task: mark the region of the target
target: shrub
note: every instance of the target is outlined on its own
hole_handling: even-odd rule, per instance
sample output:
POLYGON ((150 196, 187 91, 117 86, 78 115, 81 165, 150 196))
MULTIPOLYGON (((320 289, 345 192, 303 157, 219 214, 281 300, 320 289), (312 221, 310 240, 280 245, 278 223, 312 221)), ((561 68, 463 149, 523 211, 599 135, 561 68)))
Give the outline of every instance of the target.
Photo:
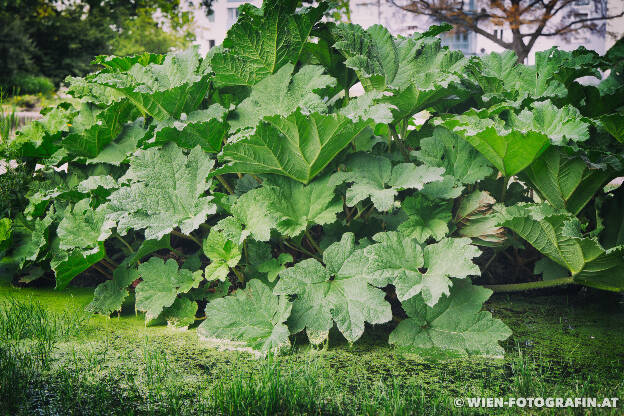
POLYGON ((261 10, 247 4, 221 47, 202 59, 195 50, 165 55, 145 54, 132 57, 98 57, 101 71, 71 81, 70 91, 81 103, 60 105, 20 131, 10 146, 25 162, 42 164, 41 179, 31 185, 24 214, 10 218, 4 239, 12 238, 11 260, 20 267, 51 267, 61 289, 87 269, 108 279, 96 288, 89 310, 107 315, 119 310, 134 290, 135 308, 146 313, 146 323, 187 327, 203 316, 198 335, 217 344, 261 353, 288 348, 291 335, 304 331, 312 344, 324 343, 334 325, 350 343, 359 340, 368 325, 390 322, 394 312, 400 321, 388 341, 401 347, 450 349, 457 352, 502 355, 501 341, 512 331, 481 308, 492 292, 575 284, 615 291, 624 289, 624 247, 621 212, 623 190, 603 187, 622 172, 623 84, 613 76, 592 87, 575 81, 614 66, 614 60, 584 49, 568 52, 553 49, 536 54, 536 66, 519 65, 513 52, 469 58, 442 46, 437 35, 451 28, 444 24, 406 38, 394 38, 384 27, 320 23, 327 4, 297 10, 297 1, 266 0, 261 10), (543 274, 523 283, 483 287, 472 282, 498 258, 506 259, 505 267, 543 274), (366 93, 350 98, 348 91, 360 81, 366 93), (519 248, 532 245, 528 261, 519 248))
POLYGON ((23 74, 15 76, 12 80, 11 90, 18 92, 20 94, 41 94, 46 95, 51 93, 56 89, 53 83, 48 77, 23 74))

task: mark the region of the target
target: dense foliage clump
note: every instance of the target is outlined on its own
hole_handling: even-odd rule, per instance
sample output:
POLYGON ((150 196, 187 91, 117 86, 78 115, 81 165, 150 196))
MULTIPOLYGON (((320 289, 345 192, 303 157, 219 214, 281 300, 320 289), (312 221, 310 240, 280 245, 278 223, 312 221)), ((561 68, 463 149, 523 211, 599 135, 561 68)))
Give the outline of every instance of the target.
MULTIPOLYGON (((91 311, 107 315, 119 310, 132 292, 135 308, 146 313, 146 322, 185 327, 204 317, 198 331, 203 338, 239 348, 271 351, 290 345, 290 336, 303 331, 314 345, 324 342, 334 326, 350 343, 359 340, 368 325, 401 320, 388 341, 399 346, 501 355, 500 341, 510 336, 510 330, 481 307, 493 291, 472 283, 498 256, 516 260, 519 248, 531 246, 542 255, 534 269, 543 279, 515 287, 526 288, 573 283, 619 292, 624 286, 624 228, 619 207, 624 196, 622 188, 608 183, 622 174, 624 132, 621 42, 603 57, 582 48, 570 53, 553 49, 537 54, 535 66, 520 65, 512 52, 470 58, 441 46, 437 35, 449 29, 446 24, 409 37, 394 37, 383 27, 322 23, 325 5, 296 9, 297 1, 266 1, 260 9, 246 4, 223 44, 203 59, 193 50, 175 54, 96 58, 100 71, 71 81, 70 91, 80 104, 62 104, 22 130, 8 146, 22 164, 43 166, 30 186, 24 210, 0 221, 0 249, 6 254, 3 263, 16 265, 16 278, 28 283, 52 269, 59 289, 83 274, 97 273, 107 279, 96 288, 91 311), (365 93, 353 98, 348 92, 359 82, 365 93), (595 83, 579 82, 591 76, 595 83)), ((515 289, 505 284, 494 290, 515 289)))

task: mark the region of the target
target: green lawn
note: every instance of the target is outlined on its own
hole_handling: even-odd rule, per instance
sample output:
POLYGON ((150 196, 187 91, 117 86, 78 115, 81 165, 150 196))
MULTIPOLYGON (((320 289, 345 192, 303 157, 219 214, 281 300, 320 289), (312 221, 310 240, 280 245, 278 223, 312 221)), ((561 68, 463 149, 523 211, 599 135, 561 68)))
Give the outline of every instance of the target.
MULTIPOLYGON (((244 352, 216 350, 198 341, 195 330, 178 331, 164 327, 145 327, 143 317, 126 310, 119 319, 91 316, 82 311, 91 298, 91 289, 71 289, 61 292, 45 289, 18 289, 3 283, 0 287, 0 414, 142 415, 147 414, 388 414, 493 414, 493 409, 470 410, 453 406, 453 398, 461 397, 624 397, 624 308, 620 297, 598 292, 559 294, 532 293, 521 296, 496 296, 485 306, 511 327, 515 334, 504 345, 507 352, 504 359, 453 356, 400 351, 387 345, 386 338, 392 327, 377 327, 355 345, 348 345, 337 332, 331 334, 330 344, 319 350, 309 347, 303 339, 297 339, 291 354, 259 360, 244 352)), ((597 414, 598 409, 545 409, 540 414, 597 414)), ((528 414, 528 409, 501 409, 498 414, 528 414)), ((621 414, 621 409, 601 410, 599 414, 621 414)))

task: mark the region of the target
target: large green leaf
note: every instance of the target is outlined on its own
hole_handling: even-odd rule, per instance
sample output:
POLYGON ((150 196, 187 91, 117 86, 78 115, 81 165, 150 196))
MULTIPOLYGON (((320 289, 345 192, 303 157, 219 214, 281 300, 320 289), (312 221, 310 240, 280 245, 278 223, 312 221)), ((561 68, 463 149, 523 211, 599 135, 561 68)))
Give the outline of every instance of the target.
POLYGON ((602 218, 604 229, 599 237, 602 245, 606 248, 612 248, 617 246, 624 245, 624 216, 621 208, 624 206, 624 187, 620 187, 611 194, 607 195, 606 200, 602 202, 599 214, 602 218))
POLYGON ((296 333, 305 329, 311 342, 317 344, 325 340, 334 323, 349 342, 354 342, 362 336, 365 322, 376 324, 387 322, 392 318, 390 304, 384 300, 384 292, 369 285, 366 276, 366 265, 368 260, 363 250, 356 250, 354 234, 346 232, 340 241, 330 245, 323 253, 324 266, 315 259, 306 259, 292 267, 280 272, 280 279, 274 289, 274 293, 280 295, 298 295, 293 304, 292 314, 288 322, 292 332, 296 333))
POLYGON ((420 141, 420 150, 415 153, 416 157, 422 162, 429 166, 436 167, 441 167, 445 169, 445 174, 453 176, 459 182, 465 184, 473 184, 487 177, 492 173, 492 169, 488 161, 473 147, 460 136, 451 132, 447 129, 443 127, 435 127, 431 137, 426 137, 420 141))
POLYGON ((6 250, 10 247, 12 239, 12 220, 9 218, 2 218, 0 221, 0 254, 6 250))
POLYGON ((136 151, 140 141, 144 139, 147 134, 147 130, 143 126, 145 122, 144 118, 139 118, 133 123, 125 125, 121 133, 111 142, 107 145, 93 158, 87 159, 86 164, 96 164, 103 163, 118 166, 127 161, 130 155, 136 151))
POLYGON ((609 172, 589 166, 585 161, 562 148, 552 147, 536 160, 525 170, 524 174, 534 189, 555 208, 567 210, 573 214, 577 215, 610 178, 609 172))
POLYGON ((346 164, 347 172, 340 175, 347 182, 354 183, 346 191, 346 204, 351 207, 363 200, 370 197, 375 207, 380 211, 390 211, 394 206, 394 199, 398 192, 405 189, 423 189, 425 184, 442 180, 443 168, 420 166, 410 163, 400 163, 393 166, 388 158, 367 153, 358 153, 350 157, 346 164))
POLYGON ((564 145, 573 142, 581 142, 589 139, 589 127, 588 120, 584 119, 576 108, 569 105, 558 108, 549 101, 538 102, 533 103, 530 110, 526 109, 522 111, 517 115, 511 112, 511 118, 508 127, 516 130, 541 132, 549 138, 554 145, 564 145))
POLYGON ((624 246, 618 246, 605 250, 596 239, 583 236, 580 230, 581 226, 578 219, 565 211, 556 211, 549 205, 519 205, 507 208, 501 218, 501 224, 511 229, 527 241, 540 252, 558 264, 569 270, 573 277, 575 282, 605 290, 620 291, 624 290, 624 246))
POLYGON ((579 283, 587 286, 609 291, 620 292, 624 290, 624 246, 621 245, 605 251, 605 252, 585 265, 582 271, 574 276, 574 280, 579 283))
POLYGON ((498 342, 507 338, 512 334, 511 330, 500 320, 492 318, 491 312, 481 311, 482 305, 491 295, 491 290, 472 285, 469 280, 455 280, 449 296, 442 299, 437 305, 430 307, 418 296, 403 302, 402 306, 409 318, 401 321, 396 329, 390 334, 389 343, 401 346, 422 349, 436 348, 470 354, 502 357, 505 352, 498 342))
POLYGON ((483 94, 475 97, 483 102, 491 104, 507 100, 520 102, 527 97, 534 100, 549 98, 561 98, 567 95, 566 86, 579 77, 588 76, 596 76, 600 78, 596 65, 598 61, 596 53, 583 48, 570 52, 552 48, 548 50, 536 53, 534 66, 527 66, 517 63, 517 57, 514 52, 492 53, 473 60, 469 66, 471 78, 483 89, 483 94))
POLYGON ((356 24, 340 24, 334 28, 333 34, 337 40, 334 45, 346 58, 345 65, 355 70, 361 83, 366 91, 371 91, 375 89, 382 91, 395 79, 399 66, 399 55, 392 36, 386 28, 380 25, 374 25, 366 30, 356 24))
POLYGON ((19 130, 13 138, 9 140, 10 146, 13 149, 22 157, 50 157, 60 146, 60 139, 63 134, 68 131, 74 114, 74 108, 66 109, 63 105, 55 108, 48 113, 40 120, 36 120, 29 123, 19 130))
POLYGON ((172 306, 165 308, 162 314, 162 318, 166 321, 169 326, 176 328, 186 328, 195 322, 195 318, 198 308, 197 302, 183 297, 178 297, 172 306))
POLYGON ((483 95, 475 97, 483 103, 493 104, 501 100, 514 100, 518 99, 518 92, 516 85, 518 80, 517 73, 517 57, 514 51, 505 51, 501 53, 491 53, 478 58, 473 58, 467 68, 471 79, 483 90, 483 95))
POLYGON ((328 75, 323 75, 324 70, 323 66, 306 65, 293 75, 294 65, 288 62, 274 74, 268 76, 252 87, 250 96, 240 103, 230 119, 229 123, 233 130, 249 127, 254 127, 266 116, 280 115, 286 117, 299 108, 308 113, 314 112, 325 113, 328 105, 314 92, 335 85, 336 80, 328 75))
POLYGON ((33 262, 37 260, 40 254, 41 250, 47 246, 49 233, 48 230, 53 221, 53 213, 50 213, 42 219, 37 218, 31 221, 26 220, 23 216, 18 216, 13 222, 13 247, 12 256, 16 261, 21 269, 26 262, 33 262))
POLYGON ((226 280, 229 270, 237 265, 241 258, 241 252, 238 245, 238 241, 233 241, 226 236, 226 234, 217 230, 213 227, 208 236, 203 243, 203 250, 205 255, 210 259, 211 263, 206 270, 206 276, 207 280, 226 280))
POLYGON ((85 307, 88 311, 105 315, 107 316, 116 311, 120 311, 124 300, 129 295, 128 286, 140 277, 136 269, 128 268, 128 263, 124 262, 114 271, 112 280, 105 281, 96 287, 93 300, 85 307))
POLYGON ((433 201, 421 194, 417 194, 419 195, 407 197, 404 201, 401 207, 408 217, 406 221, 399 225, 398 231, 408 237, 416 239, 420 243, 426 242, 429 238, 433 238, 438 241, 445 237, 449 231, 449 224, 452 218, 452 204, 445 201, 433 201))
POLYGON ((146 322, 156 318, 160 315, 164 308, 173 305, 178 294, 188 292, 192 287, 196 287, 196 281, 191 271, 183 269, 179 269, 175 260, 170 259, 165 262, 161 259, 157 257, 152 257, 149 261, 141 264, 138 269, 138 273, 142 281, 136 288, 136 309, 146 312, 146 322))
POLYGON ((170 237, 169 235, 165 235, 159 240, 144 240, 139 246, 136 250, 128 259, 128 265, 131 266, 135 265, 148 255, 158 251, 166 249, 171 250, 170 237))
POLYGON ((262 263, 258 267, 258 271, 267 274, 267 280, 270 282, 274 282, 280 272, 286 269, 286 263, 293 263, 293 258, 291 254, 287 253, 282 253, 276 258, 272 258, 262 263))
MULTIPOLYGON (((261 223, 263 227, 275 224, 275 228, 284 235, 290 237, 299 235, 310 226, 316 224, 322 225, 333 223, 336 219, 336 214, 342 210, 342 202, 334 194, 336 183, 330 175, 315 180, 307 186, 288 178, 274 176, 267 179, 263 187, 249 192, 256 195, 257 200, 261 201, 261 206, 267 207, 267 212, 262 215, 267 215, 271 220, 261 223)), ((266 228, 262 232, 268 232, 266 228)))
POLYGON ((122 72, 103 72, 97 73, 87 78, 91 82, 112 88, 125 96, 144 114, 148 114, 157 120, 165 120, 171 118, 179 118, 182 113, 190 113, 198 109, 209 87, 208 77, 204 72, 201 61, 196 49, 190 49, 183 52, 167 55, 162 64, 152 63, 145 66, 138 63, 132 66, 129 70, 122 72))
POLYGON ((124 100, 113 104, 104 109, 101 109, 92 104, 83 103, 79 113, 73 120, 69 133, 62 141, 64 147, 69 153, 90 158, 94 158, 110 143, 122 132, 123 127, 128 121, 132 121, 137 118, 139 114, 135 107, 128 100, 124 100))
POLYGON ((395 119, 405 118, 431 107, 443 109, 464 99, 466 95, 461 84, 467 60, 460 51, 450 50, 442 46, 440 40, 436 38, 416 36, 409 38, 401 38, 396 40, 400 64, 396 76, 390 85, 393 94, 387 97, 387 102, 395 106, 395 119))
POLYGON ((614 113, 601 116, 599 120, 603 128, 617 140, 621 143, 624 143, 624 115, 621 113, 614 113))
POLYGON ((367 270, 370 282, 375 286, 383 287, 389 284, 394 284, 399 300, 403 301, 420 294, 427 305, 432 306, 438 302, 442 295, 449 295, 449 289, 452 284, 451 277, 462 279, 466 278, 470 275, 479 275, 480 271, 478 266, 471 261, 480 255, 480 250, 470 244, 470 239, 464 238, 446 238, 434 244, 428 245, 423 248, 417 241, 395 232, 377 233, 373 238, 377 243, 364 248, 366 255, 370 260, 367 270), (451 263, 448 259, 455 259, 451 263))
POLYGON ((521 112, 517 116, 513 113, 507 122, 487 111, 478 112, 474 109, 460 115, 447 118, 440 122, 452 131, 460 135, 478 150, 506 177, 512 176, 522 171, 536 159, 549 147, 551 143, 562 144, 569 142, 582 141, 588 138, 587 124, 580 117, 578 111, 567 106, 560 110, 548 101, 534 104, 530 110, 526 109, 521 112))
POLYGON ((271 230, 276 227, 278 219, 269 209, 272 203, 275 198, 276 190, 267 191, 265 188, 256 188, 240 196, 232 207, 232 213, 240 223, 244 224, 246 228, 257 241, 269 241, 271 230))
POLYGON ((584 268, 585 264, 601 255, 603 251, 597 241, 588 238, 584 239, 572 232, 579 221, 568 213, 558 211, 546 204, 539 205, 518 205, 506 208, 501 218, 501 225, 509 228, 526 240, 535 248, 555 262, 568 269, 572 274, 576 274, 584 268))
POLYGON ((338 153, 360 134, 370 134, 365 121, 355 122, 344 116, 335 114, 325 115, 314 113, 306 115, 298 111, 287 117, 276 116, 268 117, 258 125, 255 133, 225 146, 223 150, 223 159, 230 162, 215 172, 220 173, 234 172, 239 173, 274 173, 286 176, 307 184, 325 168, 338 153))
POLYGON ((80 201, 72 207, 68 206, 64 213, 64 216, 57 229, 57 234, 60 240, 60 249, 65 250, 79 249, 87 251, 98 248, 98 243, 106 240, 111 233, 111 229, 115 224, 106 221, 107 210, 105 204, 94 210, 90 205, 90 199, 87 198, 80 201))
MULTIPOLYGON (((104 244, 100 242, 96 248, 86 251, 76 249, 69 251, 57 249, 50 263, 50 265, 55 274, 56 285, 56 289, 63 289, 76 277, 106 257, 106 253, 104 244)), ((60 241, 57 239, 55 245, 60 241)))
POLYGON ((337 85, 334 87, 333 92, 345 91, 349 89, 359 81, 356 72, 345 66, 345 58, 342 54, 336 53, 336 49, 332 46, 336 43, 335 30, 336 23, 327 21, 316 24, 311 35, 317 38, 312 42, 307 42, 301 55, 300 60, 301 63, 322 65, 330 75, 337 80, 337 85))
POLYGON ((237 22, 231 27, 223 43, 225 50, 215 53, 212 57, 210 64, 215 74, 215 81, 220 85, 253 85, 275 72, 288 63, 296 64, 313 27, 322 17, 327 6, 323 4, 315 8, 307 8, 297 11, 298 1, 294 0, 268 0, 263 2, 261 10, 248 4, 241 7, 237 22))
POLYGON ((145 229, 145 239, 159 239, 177 227, 184 233, 190 233, 206 220, 207 216, 216 212, 216 207, 212 202, 212 196, 204 196, 210 185, 208 176, 215 162, 198 146, 192 150, 187 157, 177 145, 171 143, 162 148, 153 148, 138 151, 131 161, 129 170, 118 182, 128 184, 110 194, 108 208, 110 212, 107 218, 117 222, 118 231, 124 236, 130 229, 136 230, 145 229))
POLYGON ((552 47, 548 50, 536 52, 535 57, 535 65, 536 83, 545 85, 549 82, 551 77, 566 86, 579 78, 587 76, 593 76, 601 80, 602 76, 598 68, 600 64, 600 58, 597 52, 592 50, 588 50, 581 46, 572 51, 561 50, 556 47, 552 47))
POLYGON ((205 314, 207 318, 198 328, 198 333, 200 337, 220 345, 242 348, 249 348, 265 352, 274 351, 290 346, 288 327, 284 323, 290 316, 292 305, 285 296, 275 296, 267 286, 257 279, 253 279, 247 283, 247 287, 243 290, 237 290, 233 295, 211 301, 206 307, 205 314))
POLYGON ((91 63, 96 65, 100 65, 104 67, 103 72, 125 72, 131 69, 134 65, 138 64, 145 66, 155 63, 156 64, 162 64, 165 59, 166 55, 145 52, 144 53, 131 56, 116 56, 98 55, 91 63))
POLYGON ((225 121, 226 110, 220 104, 214 104, 205 110, 198 110, 189 114, 183 113, 179 119, 172 118, 161 121, 155 124, 155 129, 153 138, 148 142, 151 144, 161 144, 169 142, 175 142, 178 146, 189 149, 199 146, 204 150, 208 152, 219 152, 224 141, 228 130, 225 121))
POLYGON ((381 91, 372 91, 350 99, 348 104, 340 109, 339 113, 348 117, 355 121, 371 121, 376 124, 387 124, 393 122, 393 115, 391 110, 396 107, 383 101, 385 96, 381 91))

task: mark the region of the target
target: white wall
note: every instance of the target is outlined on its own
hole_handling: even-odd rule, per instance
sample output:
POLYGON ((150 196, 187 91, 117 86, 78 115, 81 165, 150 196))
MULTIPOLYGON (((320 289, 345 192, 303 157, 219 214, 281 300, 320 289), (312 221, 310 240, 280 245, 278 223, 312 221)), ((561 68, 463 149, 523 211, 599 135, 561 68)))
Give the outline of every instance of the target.
POLYGON ((198 8, 193 9, 195 18, 194 29, 197 39, 196 44, 200 45, 200 54, 206 54, 210 48, 211 41, 216 45, 221 44, 225 38, 228 29, 234 22, 232 19, 234 10, 245 3, 250 3, 256 6, 260 7, 263 0, 214 0, 212 6, 213 10, 213 14, 209 17, 204 14, 206 13, 198 8))
MULTIPOLYGON (((408 35, 415 31, 423 31, 436 22, 425 16, 420 16, 402 10, 392 5, 389 0, 351 0, 352 21, 365 27, 378 23, 385 25, 394 34, 408 35)), ((542 37, 538 39, 529 56, 528 63, 533 65, 535 57, 535 52, 548 49, 554 45, 564 50, 573 50, 580 46, 595 50, 601 54, 605 52, 605 44, 608 42, 604 33, 584 33, 574 35, 569 40, 561 37, 542 37)), ((492 41, 480 35, 469 33, 470 43, 469 49, 462 49, 465 53, 480 55, 492 52, 501 52, 505 49, 492 41)), ((621 10, 624 6, 624 0, 608 0, 609 14, 616 14, 616 9, 621 10)), ((502 30, 503 41, 511 41, 511 33, 509 27, 491 27, 483 26, 489 32, 493 32, 493 29, 502 30)), ((609 23, 608 30, 624 32, 624 18, 609 23)), ((593 5, 574 6, 578 13, 587 13, 590 17, 595 15, 593 5)), ((489 0, 475 0, 476 8, 487 7, 489 0)))
MULTIPOLYGON (((429 18, 404 11, 394 6, 387 0, 350 0, 352 22, 359 24, 366 28, 375 24, 381 24, 385 26, 395 35, 409 35, 414 32, 426 30, 434 22, 429 18)), ((210 48, 211 40, 216 46, 222 43, 230 26, 233 22, 233 10, 245 3, 250 3, 260 7, 263 0, 214 0, 213 5, 213 16, 207 17, 200 9, 195 9, 195 31, 197 38, 196 43, 200 45, 200 53, 205 54, 210 48)), ((531 52, 528 59, 529 65, 534 63, 535 52, 548 49, 554 45, 564 50, 573 50, 580 46, 595 50, 602 54, 615 40, 601 33, 589 33, 585 32, 568 39, 557 37, 540 37, 531 52)), ((480 55, 492 52, 503 52, 503 48, 485 37, 470 32, 470 43, 469 50, 464 49, 465 53, 480 55)), ((607 31, 624 33, 624 18, 608 22, 607 31)), ((618 14, 624 7, 624 0, 608 0, 609 14, 618 14)), ((511 41, 511 34, 508 27, 483 27, 490 32, 495 28, 503 31, 503 40, 511 41)), ((593 16, 593 5, 573 6, 581 13, 586 13, 593 16)), ((489 0, 476 0, 477 5, 482 1, 486 5, 489 0)))
MULTIPOLYGON (((606 35, 605 43, 605 50, 607 50, 620 38, 624 35, 624 16, 616 19, 609 20, 607 23, 607 32, 615 34, 615 36, 606 35)), ((608 4, 608 15, 618 15, 624 11, 624 0, 611 0, 608 4)))

